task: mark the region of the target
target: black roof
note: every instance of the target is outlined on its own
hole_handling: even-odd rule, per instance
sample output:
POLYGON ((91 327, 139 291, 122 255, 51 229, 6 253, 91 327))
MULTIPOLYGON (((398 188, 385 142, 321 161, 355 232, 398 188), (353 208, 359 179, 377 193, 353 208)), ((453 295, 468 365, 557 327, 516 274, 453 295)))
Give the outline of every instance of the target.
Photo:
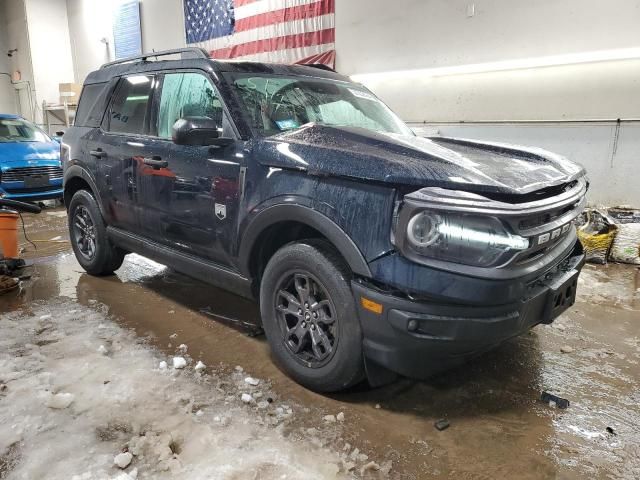
POLYGON ((91 72, 85 80, 85 84, 102 83, 107 82, 118 76, 162 70, 193 68, 203 69, 214 74, 220 72, 290 75, 298 75, 342 81, 351 81, 349 78, 327 69, 310 66, 270 63, 228 61, 216 60, 208 58, 185 58, 177 60, 162 60, 148 61, 144 59, 128 61, 126 63, 106 64, 98 70, 91 72))

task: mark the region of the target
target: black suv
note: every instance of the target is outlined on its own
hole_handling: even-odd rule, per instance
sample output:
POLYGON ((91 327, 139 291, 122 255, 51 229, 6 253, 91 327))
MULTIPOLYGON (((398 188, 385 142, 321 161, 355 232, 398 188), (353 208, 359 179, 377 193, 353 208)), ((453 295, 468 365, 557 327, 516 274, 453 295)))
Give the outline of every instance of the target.
POLYGON ((449 138, 417 137, 393 112, 364 87, 324 67, 214 61, 200 49, 181 49, 110 63, 91 73, 85 82, 74 126, 65 133, 61 147, 64 170, 64 196, 73 248, 80 265, 92 275, 108 275, 120 267, 127 252, 137 252, 201 280, 260 301, 263 326, 276 361, 298 382, 316 391, 337 391, 367 378, 374 385, 389 381, 397 374, 421 378, 460 363, 540 323, 549 323, 574 302, 577 278, 585 259, 572 224, 583 208, 588 184, 582 167, 544 150, 449 138))

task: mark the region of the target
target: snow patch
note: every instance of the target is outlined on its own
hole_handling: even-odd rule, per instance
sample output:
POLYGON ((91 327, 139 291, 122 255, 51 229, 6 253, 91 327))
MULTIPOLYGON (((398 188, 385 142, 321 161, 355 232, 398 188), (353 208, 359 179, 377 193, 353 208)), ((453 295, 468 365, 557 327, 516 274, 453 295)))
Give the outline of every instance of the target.
POLYGON ((184 357, 176 356, 178 357, 173 357, 173 368, 176 369, 182 369, 186 367, 187 363, 184 357))
POLYGON ((114 457, 114 464, 119 467, 119 468, 124 469, 130 464, 133 458, 133 455, 129 452, 125 452, 119 454, 114 457))
POLYGON ((262 408, 247 408, 240 401, 245 376, 239 373, 196 376, 193 369, 174 369, 171 376, 157 369, 162 359, 160 354, 139 340, 133 331, 121 328, 98 309, 87 308, 63 298, 47 302, 46 309, 35 303, 28 309, 3 314, 0 319, 0 380, 4 387, 0 395, 0 453, 19 449, 6 475, 7 479, 89 480, 177 479, 202 480, 214 478, 308 479, 313 480, 349 477, 354 473, 346 469, 343 452, 334 452, 331 433, 324 439, 321 424, 311 440, 283 424, 293 418, 291 406, 274 406, 271 392, 264 391, 271 401, 259 404, 262 408), (122 459, 131 459, 123 472, 114 463, 114 456, 125 448, 122 459), (110 346, 108 362, 96 346, 110 346))
POLYGON ((73 394, 69 393, 58 393, 56 394, 50 394, 47 399, 46 406, 53 409, 64 409, 68 407, 72 403, 75 398, 73 394))

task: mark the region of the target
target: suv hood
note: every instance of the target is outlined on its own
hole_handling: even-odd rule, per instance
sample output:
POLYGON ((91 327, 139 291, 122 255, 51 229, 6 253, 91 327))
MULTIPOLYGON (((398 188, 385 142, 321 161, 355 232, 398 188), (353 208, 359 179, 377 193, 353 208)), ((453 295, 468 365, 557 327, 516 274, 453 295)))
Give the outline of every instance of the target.
POLYGON ((56 142, 14 142, 0 143, 0 166, 8 164, 24 166, 34 165, 38 162, 47 161, 59 161, 59 149, 60 145, 56 142))
POLYGON ((326 126, 310 124, 299 129, 258 140, 255 146, 258 161, 267 166, 303 170, 315 175, 348 177, 371 181, 420 187, 433 186, 470 191, 523 194, 568 182, 584 174, 583 168, 563 157, 541 149, 453 138, 439 137, 427 138, 381 133, 359 128, 326 126))

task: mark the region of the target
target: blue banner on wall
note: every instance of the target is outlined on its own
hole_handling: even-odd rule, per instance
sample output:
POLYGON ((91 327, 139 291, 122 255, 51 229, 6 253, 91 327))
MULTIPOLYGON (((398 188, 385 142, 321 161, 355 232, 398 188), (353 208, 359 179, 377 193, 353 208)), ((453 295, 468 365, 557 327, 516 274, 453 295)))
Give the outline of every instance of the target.
POLYGON ((124 1, 116 6, 114 13, 113 26, 113 31, 115 47, 115 59, 121 59, 142 54, 140 15, 139 0, 124 1))

